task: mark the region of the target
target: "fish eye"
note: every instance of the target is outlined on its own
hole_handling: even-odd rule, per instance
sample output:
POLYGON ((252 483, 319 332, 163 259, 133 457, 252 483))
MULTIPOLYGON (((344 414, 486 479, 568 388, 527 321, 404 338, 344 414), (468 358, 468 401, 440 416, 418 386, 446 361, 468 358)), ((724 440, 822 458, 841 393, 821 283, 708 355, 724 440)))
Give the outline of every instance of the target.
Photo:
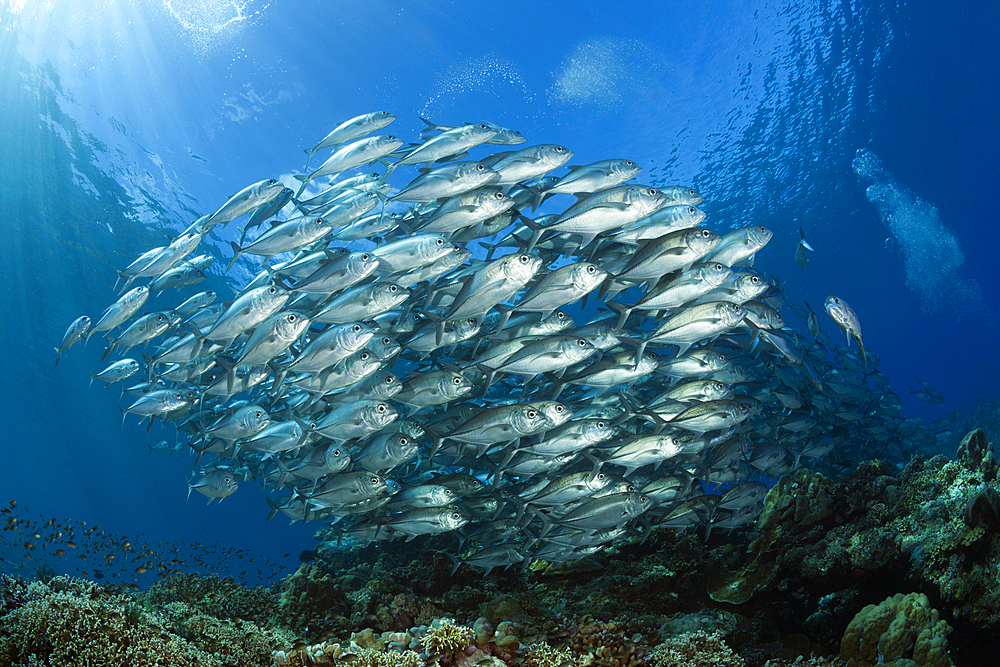
POLYGON ((461 518, 461 514, 457 512, 452 512, 452 515, 451 515, 453 519, 457 520, 461 518))
POLYGON ((453 378, 453 384, 457 386, 461 384, 463 380, 463 378, 457 376, 453 378))
POLYGON ((592 264, 587 266, 587 271, 592 274, 596 272, 596 267, 592 264))
POLYGON ((362 256, 362 260, 364 261, 368 261, 371 259, 371 255, 368 253, 364 253, 362 256))
POLYGON ((647 502, 647 497, 643 495, 642 494, 639 498, 639 502, 643 503, 647 502))
POLYGON ((696 190, 692 189, 688 189, 688 194, 694 196, 698 194, 696 190))
POLYGON ((555 315, 557 319, 564 319, 567 317, 565 313, 561 311, 556 311, 555 315))
POLYGON ((707 229, 703 229, 700 234, 705 238, 709 238, 711 234, 711 231, 707 229))
POLYGON ((279 182, 274 179, 268 179, 267 182, 270 185, 274 185, 278 183, 279 182))
POLYGON ((380 481, 378 477, 374 476, 370 478, 370 481, 372 485, 378 485, 379 481, 380 481))
POLYGON ((400 436, 399 440, 399 444, 404 446, 408 444, 409 443, 409 439, 404 436, 400 436))
POLYGON ((398 139, 393 135, 386 135, 386 139, 392 141, 394 141, 398 139))
POLYGON ((389 287, 389 291, 392 293, 394 293, 398 291, 399 289, 396 285, 392 285, 389 287))
POLYGON ((693 215, 696 211, 695 207, 691 206, 689 206, 688 209, 688 213, 693 215))
POLYGON ((364 361, 365 360, 367 360, 370 356, 371 355, 367 352, 362 352, 361 356, 360 354, 360 359, 364 361))
POLYGON ((440 246, 443 245, 444 241, 444 239, 439 237, 435 241, 436 245, 440 246))
POLYGON ((297 319, 295 314, 289 314, 287 318, 288 323, 289 322, 294 323, 297 319))
POLYGON ((385 413, 386 411, 386 407, 384 404, 380 404, 376 407, 380 414, 381 413, 385 413))
POLYGON ((274 294, 277 292, 277 288, 273 286, 272 286, 268 289, 268 293, 273 295, 274 294))
POLYGON ((534 419, 537 415, 537 411, 533 410, 529 410, 526 416, 530 419, 534 419))
POLYGON ((756 276, 751 276, 750 281, 751 283, 755 285, 759 283, 760 279, 756 276))
POLYGON ((478 322, 476 318, 468 318, 467 323, 471 326, 477 326, 478 322))
POLYGON ((556 405, 555 407, 555 411, 559 413, 564 412, 566 408, 562 405, 556 405))
POLYGON ((389 345, 393 342, 391 338, 389 337, 383 337, 382 342, 385 345, 389 345))
POLYGON ((314 430, 318 427, 318 423, 316 422, 309 422, 308 426, 309 430, 314 430))
POLYGON ((563 152, 565 149, 561 146, 558 145, 554 148, 555 152, 563 152))
POLYGON ((625 166, 635 166, 635 164, 634 162, 630 160, 626 160, 625 164, 627 165, 625 166))
POLYGON ((519 257, 519 261, 523 264, 528 262, 530 258, 526 255, 522 255, 519 257))
POLYGON ((332 453, 334 457, 340 457, 342 454, 341 450, 339 449, 335 449, 332 453))
POLYGON ((446 487, 444 490, 444 495, 449 496, 455 495, 452 489, 446 487))
POLYGON ((589 342, 585 339, 580 338, 582 339, 578 339, 578 346, 582 347, 586 347, 588 343, 589 342))
POLYGON ((606 475, 603 473, 598 473, 597 478, 597 479, 603 481, 605 478, 606 480, 606 475))
POLYGON ((390 375, 388 375, 385 379, 385 383, 388 385, 392 384, 394 381, 394 376, 390 375))
POLYGON ((506 195, 502 192, 497 191, 494 195, 495 199, 499 200, 504 198, 506 195))
POLYGON ((352 331, 355 333, 360 333, 362 329, 361 325, 357 324, 356 324, 352 327, 352 331))
POLYGON ((487 130, 491 128, 488 125, 484 124, 480 124, 480 128, 482 129, 486 129, 487 130))
POLYGON ((258 410, 258 411, 255 412, 255 417, 259 418, 262 417, 263 413, 263 412, 258 410))

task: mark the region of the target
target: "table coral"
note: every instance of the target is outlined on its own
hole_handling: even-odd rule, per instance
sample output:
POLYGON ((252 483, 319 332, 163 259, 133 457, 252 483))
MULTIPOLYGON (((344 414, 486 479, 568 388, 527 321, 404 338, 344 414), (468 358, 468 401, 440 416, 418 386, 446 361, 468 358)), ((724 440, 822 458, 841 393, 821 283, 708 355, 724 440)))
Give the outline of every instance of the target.
POLYGON ((948 667, 953 664, 947 653, 947 635, 952 631, 947 623, 940 619, 938 611, 931 608, 927 597, 922 594, 914 593, 909 595, 897 594, 876 605, 867 605, 855 617, 848 626, 841 643, 841 654, 848 662, 848 667, 872 667, 877 664, 893 665, 914 664, 920 667, 948 667))

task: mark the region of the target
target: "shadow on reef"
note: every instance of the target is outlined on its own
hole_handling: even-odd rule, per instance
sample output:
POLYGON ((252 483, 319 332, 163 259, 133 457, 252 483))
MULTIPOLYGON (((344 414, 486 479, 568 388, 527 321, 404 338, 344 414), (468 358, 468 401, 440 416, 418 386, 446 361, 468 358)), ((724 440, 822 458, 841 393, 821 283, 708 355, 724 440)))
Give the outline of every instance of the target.
POLYGON ((992 445, 980 429, 965 436, 955 459, 915 457, 897 476, 885 462, 869 461, 845 478, 834 481, 806 469, 784 477, 769 492, 755 533, 702 539, 701 535, 662 527, 582 561, 557 565, 534 560, 529 567, 484 572, 462 564, 452 576, 452 562, 445 553, 454 538, 440 536, 362 547, 337 547, 334 530, 320 531, 321 543, 296 572, 270 588, 248 588, 220 577, 191 574, 171 576, 135 596, 120 588, 60 577, 28 582, 4 576, 0 590, 0 665, 155 664, 158 655, 177 665, 308 665, 351 664, 355 667, 599 667, 746 666, 802 664, 859 667, 881 664, 912 667, 995 664, 1000 623, 1000 539, 1000 503, 992 445))

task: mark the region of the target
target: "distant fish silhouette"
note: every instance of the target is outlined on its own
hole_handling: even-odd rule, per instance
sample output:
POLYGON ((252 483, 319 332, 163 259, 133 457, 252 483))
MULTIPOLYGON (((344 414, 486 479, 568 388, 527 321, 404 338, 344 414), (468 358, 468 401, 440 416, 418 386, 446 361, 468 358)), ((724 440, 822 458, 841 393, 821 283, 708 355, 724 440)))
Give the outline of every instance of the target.
POLYGON ((800 239, 796 247, 795 254, 795 259, 796 263, 800 268, 804 268, 808 260, 805 250, 814 251, 810 244, 805 240, 802 228, 799 228, 800 239))

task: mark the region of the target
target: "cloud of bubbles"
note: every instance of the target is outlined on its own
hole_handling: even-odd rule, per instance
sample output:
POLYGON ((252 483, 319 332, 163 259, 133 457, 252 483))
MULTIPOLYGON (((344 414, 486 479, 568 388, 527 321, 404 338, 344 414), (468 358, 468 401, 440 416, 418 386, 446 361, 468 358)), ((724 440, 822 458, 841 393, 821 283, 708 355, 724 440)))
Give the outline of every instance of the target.
MULTIPOLYGON (((510 106, 512 100, 520 100, 529 105, 533 100, 533 95, 516 67, 512 62, 492 54, 486 54, 469 58, 451 66, 437 78, 432 93, 423 106, 420 113, 425 118, 446 115, 458 106, 483 109, 488 115, 497 113, 510 106)), ((470 122, 482 119, 469 118, 463 120, 470 122)))
POLYGON ((229 38, 239 35, 250 18, 257 13, 250 10, 250 0, 163 0, 163 6, 172 18, 178 22, 201 53, 205 54, 212 51, 229 38))
POLYGON ((654 52, 642 42, 615 38, 602 38, 583 41, 568 55, 554 73, 554 82, 548 92, 550 102, 596 107, 605 111, 619 111, 628 99, 639 93, 639 81, 648 80, 649 71, 656 68, 659 60, 654 52))
POLYGON ((888 174, 875 154, 865 149, 859 149, 852 163, 853 170, 861 178, 871 182, 866 191, 867 198, 875 205, 880 216, 895 240, 903 258, 907 287, 918 297, 925 312, 936 312, 948 307, 964 314, 983 304, 983 292, 977 281, 958 275, 965 258, 957 238, 943 223, 936 208, 904 188, 888 174))

